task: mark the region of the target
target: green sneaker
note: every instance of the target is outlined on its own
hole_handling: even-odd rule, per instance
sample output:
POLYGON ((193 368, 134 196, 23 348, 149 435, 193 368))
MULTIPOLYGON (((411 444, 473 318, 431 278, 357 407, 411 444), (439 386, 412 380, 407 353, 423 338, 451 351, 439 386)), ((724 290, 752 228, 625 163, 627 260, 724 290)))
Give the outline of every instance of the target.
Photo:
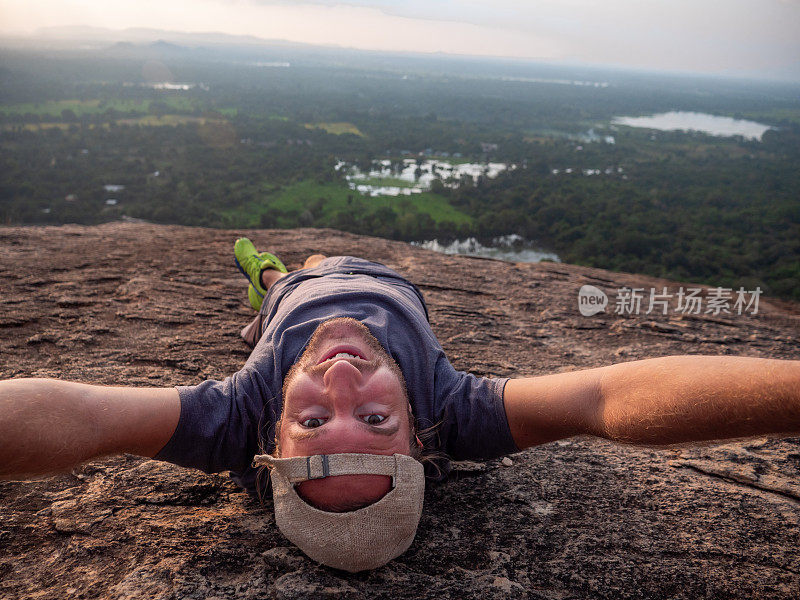
POLYGON ((264 297, 260 295, 255 289, 252 284, 248 284, 248 299, 252 308, 257 312, 259 312, 263 302, 264 297))
MULTIPOLYGON (((248 284, 248 299, 252 308, 257 312, 259 312, 265 296, 260 295, 256 290, 252 284, 248 284)), ((275 269, 283 272, 287 272, 281 262, 273 255, 267 252, 263 252, 258 255, 264 262, 274 260, 279 268, 275 269), (280 267, 284 269, 282 271, 280 267)), ((263 268, 272 268, 270 267, 264 266, 263 268)))
POLYGON ((236 264, 240 271, 246 276, 256 295, 262 299, 266 292, 261 283, 261 272, 265 269, 273 269, 285 273, 289 272, 280 260, 272 254, 265 252, 258 253, 255 247, 248 238, 241 238, 236 241, 234 248, 234 255, 236 264))

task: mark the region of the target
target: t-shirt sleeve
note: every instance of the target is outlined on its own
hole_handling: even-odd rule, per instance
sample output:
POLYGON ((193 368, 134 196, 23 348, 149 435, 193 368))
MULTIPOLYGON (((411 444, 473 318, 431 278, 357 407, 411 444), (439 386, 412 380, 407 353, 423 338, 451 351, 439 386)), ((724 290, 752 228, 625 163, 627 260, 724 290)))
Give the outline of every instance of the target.
POLYGON ((258 449, 259 433, 262 423, 271 419, 271 410, 274 405, 271 391, 257 370, 246 367, 237 373, 221 381, 209 380, 195 386, 178 386, 181 407, 178 425, 170 440, 154 458, 186 467, 196 468, 208 473, 246 470, 258 449))
POLYGON ((509 378, 486 378, 454 370, 449 364, 441 381, 441 386, 437 391, 439 425, 438 430, 442 450, 455 460, 475 460, 488 459, 519 451, 512 438, 503 401, 503 390, 509 378))

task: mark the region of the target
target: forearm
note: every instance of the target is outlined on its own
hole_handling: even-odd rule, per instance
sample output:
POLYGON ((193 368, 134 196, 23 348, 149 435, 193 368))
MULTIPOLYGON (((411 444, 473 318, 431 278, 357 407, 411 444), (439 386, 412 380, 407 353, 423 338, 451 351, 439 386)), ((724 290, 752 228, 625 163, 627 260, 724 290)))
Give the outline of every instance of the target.
POLYGON ((63 471, 91 458, 114 453, 126 452, 151 456, 165 444, 177 423, 180 408, 176 390, 169 389, 105 387, 43 379, 14 379, 0 382, 0 478, 25 477, 63 471))
POLYGON ((611 365, 600 370, 598 407, 594 434, 619 442, 652 445, 663 445, 771 434, 791 435, 800 433, 800 361, 794 361, 725 356, 673 356, 611 365))

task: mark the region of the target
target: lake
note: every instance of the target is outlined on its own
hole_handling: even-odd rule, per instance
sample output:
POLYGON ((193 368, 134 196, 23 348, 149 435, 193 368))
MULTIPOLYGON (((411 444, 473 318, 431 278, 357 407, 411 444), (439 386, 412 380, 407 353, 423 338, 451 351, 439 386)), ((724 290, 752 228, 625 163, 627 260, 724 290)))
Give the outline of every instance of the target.
POLYGON ((698 131, 716 136, 742 136, 748 139, 760 141, 764 133, 773 127, 752 121, 736 119, 695 112, 671 111, 650 116, 638 117, 616 117, 612 120, 612 124, 669 131, 669 130, 698 131))

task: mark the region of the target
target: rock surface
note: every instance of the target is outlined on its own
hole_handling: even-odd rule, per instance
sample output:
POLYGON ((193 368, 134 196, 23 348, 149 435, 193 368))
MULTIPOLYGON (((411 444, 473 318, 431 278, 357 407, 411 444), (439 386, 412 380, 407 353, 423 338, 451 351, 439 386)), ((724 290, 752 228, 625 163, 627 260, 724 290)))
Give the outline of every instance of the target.
MULTIPOLYGON (((714 446, 663 450, 617 446, 597 439, 574 438, 534 448, 513 457, 513 467, 498 461, 459 464, 449 481, 427 489, 426 508, 415 543, 405 555, 377 571, 350 575, 316 565, 279 535, 268 505, 262 508, 222 475, 210 475, 128 455, 87 463, 70 473, 42 480, 0 482, 0 598, 558 598, 798 598, 800 587, 800 440, 760 438, 714 446)), ((93 383, 167 386, 223 377, 237 370, 249 355, 237 332, 251 317, 243 283, 231 260, 232 241, 244 232, 116 223, 96 227, 0 228, 0 377, 57 377, 93 383)), ((245 231, 259 246, 271 248, 295 269, 309 253, 352 254, 383 262, 419 284, 429 304, 433 328, 455 366, 484 376, 528 376, 677 353, 729 354, 800 359, 800 305, 761 298, 758 315, 616 315, 612 310, 587 318, 577 312, 577 289, 588 283, 611 293, 621 286, 678 289, 675 282, 562 264, 520 264, 436 254, 401 243, 325 230, 245 231)))

